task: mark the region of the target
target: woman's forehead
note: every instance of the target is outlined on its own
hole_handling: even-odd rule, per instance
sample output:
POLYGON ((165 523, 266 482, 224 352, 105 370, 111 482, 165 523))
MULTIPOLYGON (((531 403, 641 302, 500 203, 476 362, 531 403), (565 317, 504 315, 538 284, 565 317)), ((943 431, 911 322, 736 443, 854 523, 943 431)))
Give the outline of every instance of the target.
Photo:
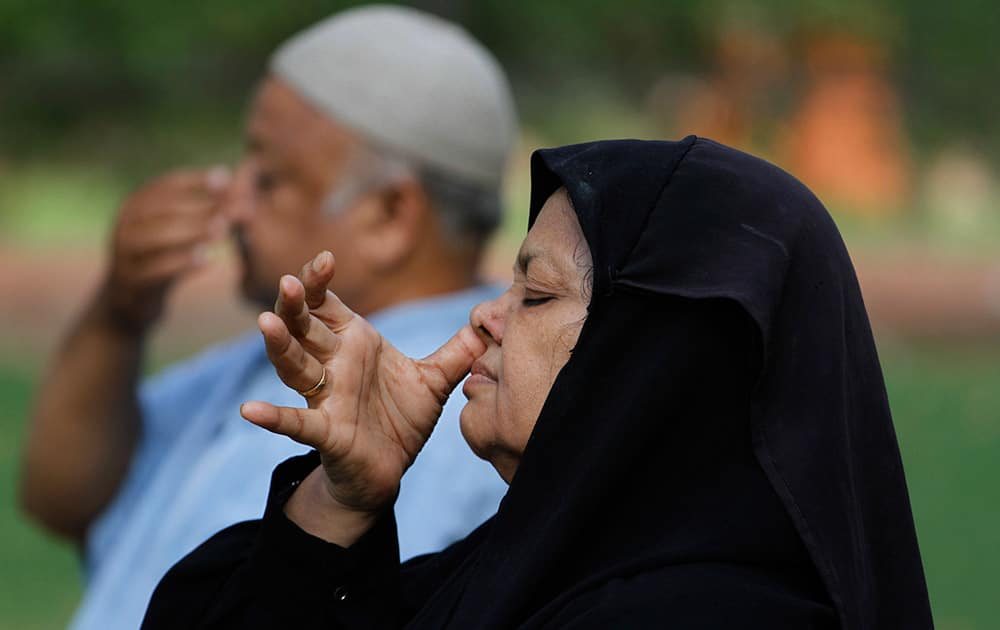
POLYGON ((537 218, 521 246, 515 266, 515 271, 525 273, 529 267, 546 267, 560 273, 576 273, 578 269, 577 259, 581 247, 587 247, 580 225, 565 190, 561 188, 551 195, 543 206, 537 218))
POLYGON ((578 240, 583 238, 583 234, 565 188, 560 188, 550 196, 542 207, 524 242, 524 248, 532 249, 544 244, 548 250, 557 244, 570 245, 575 245, 578 240), (565 239, 571 239, 573 243, 565 243, 565 239))

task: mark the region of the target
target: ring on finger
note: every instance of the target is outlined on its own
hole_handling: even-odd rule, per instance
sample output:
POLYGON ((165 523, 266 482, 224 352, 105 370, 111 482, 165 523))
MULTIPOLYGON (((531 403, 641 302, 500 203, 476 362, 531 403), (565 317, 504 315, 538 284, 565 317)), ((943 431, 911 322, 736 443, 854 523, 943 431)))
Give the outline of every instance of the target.
POLYGON ((299 394, 308 399, 316 395, 324 388, 327 383, 327 372, 325 367, 323 367, 322 375, 318 382, 313 386, 306 390, 297 390, 299 394))

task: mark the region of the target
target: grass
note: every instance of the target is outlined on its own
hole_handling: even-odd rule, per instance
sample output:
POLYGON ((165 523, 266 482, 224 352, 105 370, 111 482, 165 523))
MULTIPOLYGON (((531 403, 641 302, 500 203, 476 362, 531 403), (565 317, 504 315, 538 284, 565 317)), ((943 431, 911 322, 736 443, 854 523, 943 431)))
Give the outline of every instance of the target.
POLYGON ((36 167, 20 166, 9 171, 0 170, 0 229, 13 241, 21 243, 43 243, 47 246, 87 243, 103 243, 112 221, 114 212, 127 191, 126 185, 113 177, 106 169, 88 168, 77 166, 56 167, 52 166, 36 167))
POLYGON ((937 627, 942 629, 969 630, 995 627, 996 567, 1000 562, 1000 502, 996 501, 996 484, 1000 471, 1000 347, 955 350, 943 348, 912 350, 897 348, 885 353, 884 365, 888 389, 904 463, 937 627))
POLYGON ((0 628, 26 630, 65 627, 79 597, 80 582, 75 550, 51 538, 24 520, 16 506, 16 486, 19 452, 24 432, 24 419, 29 402, 33 379, 29 371, 18 365, 8 363, 6 358, 0 366, 0 542, 0 602, 0 628))
MULTIPOLYGON (((995 495, 995 480, 1000 477, 1000 387, 1000 346, 980 348, 920 347, 896 346, 883 349, 883 364, 903 457, 937 626, 943 630, 984 630, 995 625, 992 602, 995 586, 995 567, 1000 565, 1000 503, 989 498, 995 495)), ((0 495, 4 508, 0 513, 0 551, 0 628, 36 629, 64 627, 81 591, 73 550, 39 533, 21 518, 13 505, 18 453, 33 376, 28 369, 8 360, 0 364, 0 495)))

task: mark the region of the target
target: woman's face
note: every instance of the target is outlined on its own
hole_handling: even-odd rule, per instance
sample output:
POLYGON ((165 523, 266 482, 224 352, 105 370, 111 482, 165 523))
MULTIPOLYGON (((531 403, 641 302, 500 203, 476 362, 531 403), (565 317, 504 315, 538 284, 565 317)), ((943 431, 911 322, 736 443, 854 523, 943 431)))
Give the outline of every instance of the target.
POLYGON ((565 190, 561 188, 547 200, 520 249, 514 269, 514 282, 506 292, 495 300, 478 304, 470 315, 471 324, 486 342, 487 350, 474 364, 463 390, 469 401, 461 413, 461 428, 466 440, 477 455, 491 462, 508 484, 512 478, 541 409, 558 372, 569 358, 587 314, 590 295, 591 254, 565 190))

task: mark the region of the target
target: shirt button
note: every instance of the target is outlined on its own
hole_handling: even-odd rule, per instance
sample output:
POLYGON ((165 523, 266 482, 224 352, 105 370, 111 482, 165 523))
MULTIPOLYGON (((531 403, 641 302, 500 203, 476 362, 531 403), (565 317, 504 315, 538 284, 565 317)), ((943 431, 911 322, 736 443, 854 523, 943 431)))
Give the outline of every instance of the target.
POLYGON ((345 601, 348 597, 348 593, 347 589, 343 586, 338 586, 333 593, 334 598, 338 601, 341 602, 345 601))

